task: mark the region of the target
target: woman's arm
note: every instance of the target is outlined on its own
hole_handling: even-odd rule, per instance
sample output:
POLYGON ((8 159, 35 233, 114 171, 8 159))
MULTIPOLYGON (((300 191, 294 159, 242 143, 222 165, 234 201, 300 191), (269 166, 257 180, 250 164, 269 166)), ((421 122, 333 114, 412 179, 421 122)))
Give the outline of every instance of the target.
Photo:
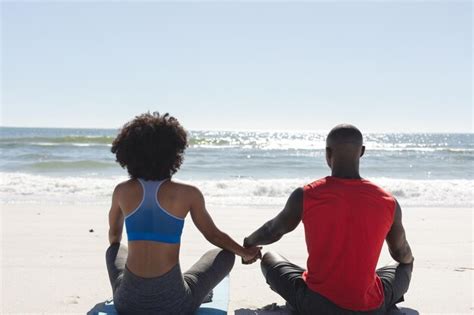
POLYGON ((225 233, 218 229, 214 223, 210 215, 206 210, 204 197, 198 189, 194 187, 190 187, 191 191, 190 195, 191 199, 191 207, 190 211, 193 222, 199 230, 210 243, 220 248, 228 250, 243 258, 246 263, 250 263, 255 261, 261 256, 260 247, 253 247, 245 248, 237 243, 225 233))
POLYGON ((112 202, 111 207, 109 213, 109 244, 120 243, 121 242, 124 221, 124 217, 118 202, 118 198, 120 187, 119 189, 119 184, 114 190, 112 197, 112 202))

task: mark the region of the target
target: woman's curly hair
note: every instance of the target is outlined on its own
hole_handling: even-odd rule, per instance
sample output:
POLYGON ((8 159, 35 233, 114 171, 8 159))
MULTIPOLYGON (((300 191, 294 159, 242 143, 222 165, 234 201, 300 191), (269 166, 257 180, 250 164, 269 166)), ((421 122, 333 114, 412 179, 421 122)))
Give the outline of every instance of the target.
POLYGON ((180 167, 183 161, 184 150, 187 148, 187 134, 176 118, 172 117, 168 113, 161 115, 157 112, 151 113, 147 112, 136 117, 124 125, 117 136, 113 141, 111 150, 116 156, 116 161, 124 168, 126 168, 131 178, 142 178, 146 180, 160 180, 171 177, 180 167))

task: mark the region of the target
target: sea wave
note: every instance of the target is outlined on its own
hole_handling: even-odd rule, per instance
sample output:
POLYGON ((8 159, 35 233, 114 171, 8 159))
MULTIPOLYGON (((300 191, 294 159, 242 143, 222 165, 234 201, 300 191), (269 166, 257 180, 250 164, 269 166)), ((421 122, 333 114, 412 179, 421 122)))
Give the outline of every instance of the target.
MULTIPOLYGON (((106 177, 86 176, 78 177, 74 176, 64 177, 58 177, 20 173, 1 173, 0 196, 2 203, 31 202, 36 203, 59 202, 104 204, 109 203, 114 186, 121 181, 126 180, 123 176, 106 177)), ((272 205, 278 207, 282 207, 289 195, 294 189, 312 181, 310 178, 285 179, 263 179, 237 178, 235 179, 211 180, 188 180, 187 182, 200 188, 206 197, 208 203, 224 205, 272 205)), ((419 180, 384 178, 375 178, 371 180, 393 194, 402 206, 463 207, 470 207, 474 205, 473 198, 474 180, 419 180)))
POLYGON ((0 138, 0 145, 4 146, 7 145, 40 145, 46 146, 66 144, 74 145, 87 144, 92 145, 90 144, 104 145, 111 144, 114 138, 115 137, 109 136, 63 136, 43 137, 40 136, 36 137, 4 137, 0 138))
MULTIPOLYGON (((321 133, 301 132, 270 132, 190 131, 188 143, 191 148, 201 148, 222 149, 233 148, 267 150, 324 150, 326 146, 325 139, 326 135, 321 133)), ((474 153, 474 146, 472 142, 473 134, 367 134, 365 144, 368 150, 375 151, 430 152, 441 152, 461 154, 470 154, 474 153)), ((110 130, 102 131, 93 131, 97 134, 83 135, 45 135, 43 129, 43 134, 34 135, 30 134, 22 136, 10 136, 4 133, 0 139, 0 148, 19 148, 29 146, 43 147, 74 146, 90 147, 99 146, 110 147, 115 136, 115 131, 110 130)))
POLYGON ((107 168, 116 167, 116 165, 113 161, 109 162, 105 162, 93 160, 80 160, 78 161, 47 161, 35 162, 28 165, 29 168, 33 170, 40 171, 44 170, 44 171, 67 170, 74 170, 78 171, 83 170, 91 170, 107 168))

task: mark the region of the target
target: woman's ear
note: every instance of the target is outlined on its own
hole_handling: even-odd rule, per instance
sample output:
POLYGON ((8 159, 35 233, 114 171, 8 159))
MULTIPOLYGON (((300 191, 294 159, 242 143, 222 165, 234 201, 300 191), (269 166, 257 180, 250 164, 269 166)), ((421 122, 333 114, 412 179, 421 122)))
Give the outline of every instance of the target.
POLYGON ((361 148, 361 152, 360 157, 362 157, 364 155, 365 151, 365 146, 362 146, 361 148))

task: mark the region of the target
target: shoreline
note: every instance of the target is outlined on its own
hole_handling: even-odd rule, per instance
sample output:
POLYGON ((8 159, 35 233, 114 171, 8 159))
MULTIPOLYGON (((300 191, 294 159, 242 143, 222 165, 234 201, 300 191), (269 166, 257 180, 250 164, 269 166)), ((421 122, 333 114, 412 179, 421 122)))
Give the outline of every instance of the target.
MULTIPOLYGON (((112 294, 105 266, 105 251, 107 247, 107 221, 108 205, 51 204, 1 204, 0 222, 2 229, 1 238, 2 244, 1 269, 2 289, 0 298, 2 314, 28 313, 32 314, 73 313, 84 314, 96 304, 110 298, 112 294)), ((473 207, 453 208, 441 207, 403 207, 403 215, 408 239, 416 259, 412 283, 403 303, 398 306, 415 310, 422 314, 448 313, 469 314, 474 311, 472 297, 473 263, 472 256, 473 234, 473 207)), ((258 263, 249 266, 241 264, 237 257, 231 277, 229 314, 244 314, 251 311, 256 314, 255 310, 272 303, 283 305, 284 301, 266 286, 258 263)), ((259 206, 249 207, 208 204, 208 208, 217 226, 238 241, 279 212, 279 207, 259 206)), ((183 233, 180 261, 183 270, 187 269, 207 250, 213 247, 197 230, 188 215, 183 233)), ((263 251, 274 250, 285 256, 294 263, 305 266, 306 254, 302 223, 297 229, 275 244, 264 247, 263 251)), ((392 262, 385 245, 378 263, 379 267, 392 262)))

